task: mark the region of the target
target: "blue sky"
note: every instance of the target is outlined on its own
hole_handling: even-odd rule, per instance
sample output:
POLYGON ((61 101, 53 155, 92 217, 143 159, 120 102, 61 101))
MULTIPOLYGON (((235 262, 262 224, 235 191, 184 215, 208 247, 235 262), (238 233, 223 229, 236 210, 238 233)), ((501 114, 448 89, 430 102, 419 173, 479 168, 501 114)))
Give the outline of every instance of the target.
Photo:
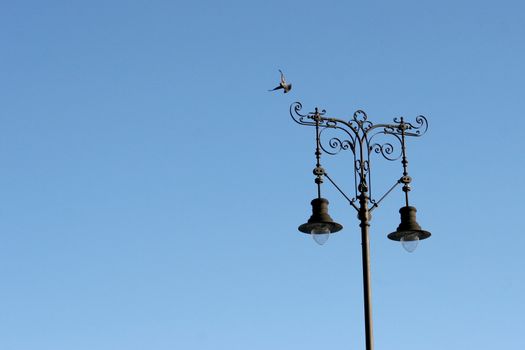
MULTIPOLYGON (((519 1, 402 1, 327 1, 201 2, 155 1, 19 1, 0 4, 0 97, 0 348, 8 350, 177 349, 364 349, 359 225, 354 212, 328 184, 324 188, 332 217, 346 227, 321 247, 296 229, 310 216, 310 201, 316 194, 311 171, 315 164, 313 130, 295 125, 287 113, 290 103, 301 100, 305 112, 319 106, 335 117, 349 118, 356 109, 364 109, 374 123, 389 122, 395 117, 425 115, 431 124, 426 136, 408 142, 409 170, 414 179, 411 201, 418 209, 418 223, 434 234, 411 255, 385 236, 397 227, 403 198, 398 189, 373 214, 371 233, 373 305, 376 349, 518 349, 524 347, 525 304, 523 213, 524 140, 525 10, 519 1), (283 69, 294 88, 288 95, 266 92, 278 83, 278 69, 283 69)), ((323 158, 326 169, 346 189, 352 185, 350 154, 323 158)), ((373 164, 375 187, 386 190, 401 174, 401 165, 377 158, 373 164)))

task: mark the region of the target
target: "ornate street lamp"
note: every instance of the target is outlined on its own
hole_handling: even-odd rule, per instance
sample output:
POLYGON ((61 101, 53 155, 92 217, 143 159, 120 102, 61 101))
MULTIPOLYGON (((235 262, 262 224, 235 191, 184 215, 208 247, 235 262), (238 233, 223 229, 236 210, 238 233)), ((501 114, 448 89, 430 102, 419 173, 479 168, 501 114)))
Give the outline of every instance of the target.
POLYGON ((312 235, 317 243, 324 245, 330 234, 341 230, 343 226, 333 221, 328 212, 328 200, 321 197, 321 185, 326 177, 357 212, 361 230, 365 324, 366 350, 373 350, 373 339, 370 274, 369 233, 371 213, 390 192, 403 183, 402 189, 405 194, 405 204, 400 210, 401 222, 396 230, 388 235, 389 240, 400 241, 408 252, 414 251, 419 241, 430 237, 430 232, 422 230, 416 219, 416 208, 409 205, 408 193, 411 189, 410 184, 412 180, 408 173, 405 140, 407 136, 420 137, 427 131, 428 123, 424 116, 417 116, 414 123, 405 122, 403 118, 394 118, 393 124, 372 124, 363 110, 357 110, 350 121, 325 116, 327 111, 316 108, 314 112, 301 115, 302 103, 296 102, 290 106, 290 115, 297 124, 316 127, 316 166, 313 171, 317 188, 317 198, 312 200, 312 215, 306 223, 299 226, 299 231, 312 235), (331 155, 338 154, 342 150, 350 150, 353 155, 353 166, 355 194, 352 199, 338 186, 321 165, 320 161, 322 152, 331 155), (381 155, 389 161, 401 160, 403 171, 401 178, 381 197, 377 200, 373 197, 371 175, 371 157, 373 153, 381 155), (330 137, 326 145, 321 142, 323 134, 328 130, 340 131, 343 137, 330 137), (388 135, 395 143, 389 141, 382 143, 375 140, 377 135, 388 135), (395 142, 400 144, 400 152, 396 152, 395 142))

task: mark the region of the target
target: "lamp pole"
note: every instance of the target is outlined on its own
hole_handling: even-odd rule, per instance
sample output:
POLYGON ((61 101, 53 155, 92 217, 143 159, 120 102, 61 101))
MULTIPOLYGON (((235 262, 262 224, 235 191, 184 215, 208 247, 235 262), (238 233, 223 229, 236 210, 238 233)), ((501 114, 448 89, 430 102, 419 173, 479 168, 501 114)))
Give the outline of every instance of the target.
POLYGON ((369 242, 370 214, 367 203, 367 196, 362 192, 359 199, 360 204, 359 211, 359 216, 361 232, 362 256, 363 282, 364 309, 365 329, 366 350, 373 350, 373 334, 372 311, 371 300, 372 302, 371 287, 370 264, 370 254, 369 250, 370 246, 369 242))
POLYGON ((410 188, 411 178, 408 174, 405 139, 408 136, 418 137, 424 134, 429 126, 425 116, 417 116, 414 123, 405 122, 403 118, 394 118, 394 124, 372 124, 363 110, 357 110, 349 121, 326 116, 326 111, 315 108, 314 112, 301 114, 302 104, 296 101, 290 107, 290 114, 294 121, 301 125, 316 127, 316 166, 313 171, 317 188, 317 198, 311 201, 312 215, 306 223, 299 226, 299 231, 312 235, 318 244, 324 244, 330 235, 341 230, 343 226, 332 220, 328 213, 328 200, 321 197, 321 186, 326 177, 357 212, 361 231, 363 284, 365 332, 366 350, 373 350, 373 335, 371 282, 370 273, 370 249, 369 234, 371 213, 390 192, 403 183, 402 189, 405 194, 405 206, 400 209, 401 223, 395 232, 389 233, 388 238, 401 242, 407 251, 412 252, 419 241, 429 237, 430 233, 421 229, 417 223, 415 215, 416 211, 415 207, 409 206, 408 195, 410 188), (347 195, 336 182, 332 179, 321 165, 321 157, 323 153, 333 155, 349 149, 353 155, 353 170, 355 192, 353 198, 347 195), (371 168, 371 157, 375 153, 390 161, 401 159, 403 174, 383 196, 376 200, 372 193, 371 168), (334 131, 340 133, 329 138, 327 145, 322 143, 324 132, 334 131), (390 141, 382 142, 375 139, 381 135, 390 136, 390 141), (398 142, 400 150, 395 147, 398 142))

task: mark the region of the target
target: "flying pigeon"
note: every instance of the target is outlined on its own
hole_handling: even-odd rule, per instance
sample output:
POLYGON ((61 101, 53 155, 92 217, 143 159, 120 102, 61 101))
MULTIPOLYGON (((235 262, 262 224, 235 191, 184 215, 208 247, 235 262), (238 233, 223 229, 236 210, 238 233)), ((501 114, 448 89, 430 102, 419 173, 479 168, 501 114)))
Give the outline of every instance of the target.
POLYGON ((292 85, 291 83, 289 84, 286 82, 285 77, 282 71, 279 69, 280 74, 281 78, 280 77, 280 82, 279 86, 278 86, 273 89, 267 91, 274 91, 279 89, 283 89, 284 91, 284 93, 286 93, 290 91, 292 87, 292 85))

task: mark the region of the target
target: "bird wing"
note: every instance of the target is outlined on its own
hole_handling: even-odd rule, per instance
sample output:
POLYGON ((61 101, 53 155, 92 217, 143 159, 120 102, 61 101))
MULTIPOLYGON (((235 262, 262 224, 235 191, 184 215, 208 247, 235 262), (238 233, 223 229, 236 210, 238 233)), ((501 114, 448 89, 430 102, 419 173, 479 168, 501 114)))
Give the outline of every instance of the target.
POLYGON ((286 80, 284 75, 283 73, 279 68, 279 70, 281 77, 281 83, 282 85, 286 85, 286 80))

